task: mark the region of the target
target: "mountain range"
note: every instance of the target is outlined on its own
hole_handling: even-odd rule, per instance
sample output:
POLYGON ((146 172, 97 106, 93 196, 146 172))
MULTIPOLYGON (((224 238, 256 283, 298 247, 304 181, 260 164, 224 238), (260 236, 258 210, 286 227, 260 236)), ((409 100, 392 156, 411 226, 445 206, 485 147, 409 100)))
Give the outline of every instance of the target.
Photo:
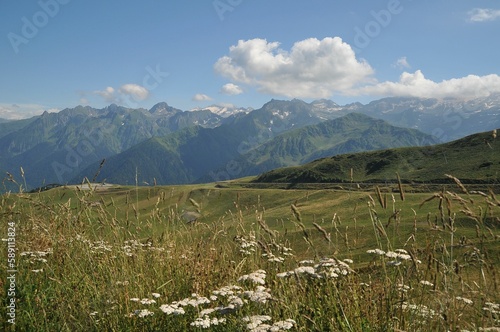
MULTIPOLYGON (((298 128, 293 130, 285 130, 285 124, 280 123, 278 127, 284 131, 274 137, 261 137, 262 141, 259 145, 259 137, 254 135, 252 139, 256 140, 254 147, 246 135, 248 133, 268 133, 266 128, 263 132, 257 121, 238 121, 230 125, 222 125, 213 129, 198 127, 187 128, 171 135, 152 138, 106 160, 106 166, 102 168, 97 180, 102 181, 133 184, 137 173, 140 180, 149 183, 177 183, 210 182, 257 174, 278 167, 300 164, 322 156, 348 152, 361 151, 393 147, 418 145, 436 143, 435 139, 416 130, 394 127, 381 120, 377 120, 361 114, 352 113, 340 118, 298 128)), ((99 168, 99 164, 95 163, 78 175, 73 182, 86 177, 91 179, 99 168)))
POLYGON ((16 175, 23 166, 28 188, 50 183, 81 182, 82 176, 93 177, 101 161, 107 159, 100 173, 110 181, 114 173, 119 183, 129 183, 138 171, 145 182, 155 180, 159 183, 181 183, 214 179, 232 178, 249 174, 255 174, 277 167, 300 164, 318 158, 339 153, 412 145, 425 145, 446 141, 474 133, 500 127, 500 94, 467 102, 414 98, 385 98, 365 105, 358 103, 341 106, 330 100, 318 100, 308 103, 301 100, 272 100, 258 109, 240 108, 229 106, 214 106, 184 111, 159 102, 150 109, 131 109, 112 104, 102 109, 80 106, 55 113, 47 113, 28 119, 0 122, 0 170, 16 175), (338 123, 328 123, 354 112, 359 114, 342 120, 351 123, 351 134, 341 132, 338 123), (396 134, 401 129, 387 129, 387 125, 416 129, 429 135, 415 136, 415 131, 396 134), (361 114, 387 121, 382 125, 368 124, 368 118, 361 118, 361 114))

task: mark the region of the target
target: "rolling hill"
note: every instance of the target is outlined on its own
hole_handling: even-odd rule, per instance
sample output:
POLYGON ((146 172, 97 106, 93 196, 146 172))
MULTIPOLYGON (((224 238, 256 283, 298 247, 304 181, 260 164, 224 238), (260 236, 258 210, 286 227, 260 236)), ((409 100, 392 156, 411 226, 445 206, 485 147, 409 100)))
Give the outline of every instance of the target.
POLYGON ((302 166, 282 168, 265 173, 256 178, 253 182, 306 183, 351 182, 375 182, 394 181, 397 172, 404 181, 425 182, 449 182, 450 180, 445 174, 453 175, 465 183, 500 183, 500 138, 496 137, 496 132, 490 131, 472 135, 452 142, 432 146, 420 147, 409 147, 351 154, 344 154, 316 160, 302 166))

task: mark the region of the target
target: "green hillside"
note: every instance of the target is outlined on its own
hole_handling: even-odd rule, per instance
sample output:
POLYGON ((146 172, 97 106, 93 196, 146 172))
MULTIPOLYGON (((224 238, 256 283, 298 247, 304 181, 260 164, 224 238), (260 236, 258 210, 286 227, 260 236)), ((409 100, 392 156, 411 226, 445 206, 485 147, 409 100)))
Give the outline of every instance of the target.
POLYGON ((382 120, 375 119, 359 113, 351 113, 342 117, 286 132, 248 152, 238 157, 235 162, 241 170, 240 176, 254 175, 280 167, 300 165, 319 158, 340 154, 407 146, 419 146, 436 144, 437 140, 432 137, 417 130, 393 126, 382 120))
MULTIPOLYGON (((352 113, 340 118, 287 131, 273 138, 267 129, 262 130, 263 116, 253 121, 240 121, 232 125, 224 125, 213 129, 197 128, 188 128, 160 138, 152 138, 122 153, 108 158, 97 180, 123 184, 134 184, 137 178, 139 183, 175 184, 197 182, 211 182, 257 174, 279 167, 302 164, 319 157, 334 154, 371 150, 393 147, 428 144, 437 142, 431 137, 416 130, 394 127, 381 120, 377 120, 361 114, 352 113)), ((75 178, 73 182, 80 182, 85 177, 92 179, 100 165, 94 164, 75 178)), ((265 111, 263 115, 273 114, 265 111)))
POLYGON ((425 182, 435 182, 450 181, 444 174, 450 174, 459 178, 464 182, 475 182, 498 183, 500 170, 500 141, 492 131, 473 135, 448 143, 431 146, 390 149, 379 151, 339 155, 328 158, 319 159, 302 166, 277 169, 260 175, 254 182, 308 183, 343 182, 378 182, 390 180, 394 180, 398 172, 404 181, 425 182))

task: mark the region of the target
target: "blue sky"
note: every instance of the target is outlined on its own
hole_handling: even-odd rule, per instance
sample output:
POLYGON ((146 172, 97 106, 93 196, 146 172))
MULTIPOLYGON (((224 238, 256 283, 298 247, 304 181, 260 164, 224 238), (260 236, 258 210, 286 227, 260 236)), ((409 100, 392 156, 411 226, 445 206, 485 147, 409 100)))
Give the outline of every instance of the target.
POLYGON ((366 102, 388 96, 408 96, 469 99, 500 91, 500 2, 483 0, 372 0, 368 1, 286 0, 150 0, 138 1, 50 0, 30 1, 0 0, 0 117, 15 119, 39 114, 45 110, 55 111, 82 104, 100 108, 114 102, 123 106, 149 108, 161 101, 184 110, 216 104, 227 104, 258 108, 271 99, 287 99, 298 98, 308 101, 321 98, 331 99, 341 104, 357 101, 366 102))

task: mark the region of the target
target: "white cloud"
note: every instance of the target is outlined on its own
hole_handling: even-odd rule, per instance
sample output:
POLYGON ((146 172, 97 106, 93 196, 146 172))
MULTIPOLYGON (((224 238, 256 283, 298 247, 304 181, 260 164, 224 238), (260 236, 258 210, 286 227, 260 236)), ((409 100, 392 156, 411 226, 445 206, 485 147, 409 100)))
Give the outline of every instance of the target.
POLYGON ((116 102, 115 89, 112 87, 109 86, 103 90, 100 90, 94 91, 94 93, 102 97, 107 102, 116 102))
POLYGON ((52 112, 58 112, 61 110, 53 108, 48 109, 41 105, 35 104, 0 104, 0 118, 12 120, 16 120, 28 118, 35 116, 40 115, 45 111, 52 112))
POLYGON ((135 84, 126 84, 121 86, 119 90, 121 94, 126 95, 128 95, 132 97, 137 101, 141 101, 145 99, 149 96, 149 91, 145 88, 139 85, 135 84))
POLYGON ((438 83, 426 78, 419 69, 413 73, 404 72, 400 77, 399 82, 392 82, 388 81, 372 85, 368 85, 361 88, 352 90, 353 95, 399 96, 407 96, 429 98, 453 98, 466 100, 475 98, 488 96, 492 93, 500 92, 500 76, 495 74, 483 76, 471 75, 464 77, 445 80, 438 83))
POLYGON ((229 95, 237 95, 243 93, 243 90, 237 85, 232 83, 228 83, 224 85, 223 85, 220 91, 221 93, 229 95))
MULTIPOLYGON (((105 101, 109 103, 113 103, 126 104, 132 107, 138 106, 134 102, 145 100, 149 95, 149 91, 145 88, 139 85, 135 84, 123 84, 118 90, 110 86, 107 87, 103 90, 97 90, 93 92, 93 93, 102 97, 105 101)), ((88 101, 85 97, 83 101, 88 101)))
POLYGON ((212 98, 205 94, 197 94, 193 96, 192 100, 195 101, 208 101, 212 100, 212 98))
POLYGON ((401 69, 407 68, 411 68, 410 64, 408 62, 406 57, 401 57, 392 65, 395 67, 401 69))
POLYGON ((371 81, 373 70, 365 60, 357 60, 353 49, 339 37, 329 38, 320 39, 312 38, 296 42, 289 51, 281 50, 278 42, 268 42, 264 39, 240 40, 238 44, 230 47, 229 55, 222 57, 215 63, 214 68, 217 73, 236 82, 252 85, 256 86, 260 92, 291 97, 314 98, 326 98, 337 92, 353 88, 359 84, 371 81))
POLYGON ((468 20, 472 22, 477 22, 492 21, 500 18, 500 10, 496 9, 495 9, 476 8, 468 12, 469 17, 468 20))

